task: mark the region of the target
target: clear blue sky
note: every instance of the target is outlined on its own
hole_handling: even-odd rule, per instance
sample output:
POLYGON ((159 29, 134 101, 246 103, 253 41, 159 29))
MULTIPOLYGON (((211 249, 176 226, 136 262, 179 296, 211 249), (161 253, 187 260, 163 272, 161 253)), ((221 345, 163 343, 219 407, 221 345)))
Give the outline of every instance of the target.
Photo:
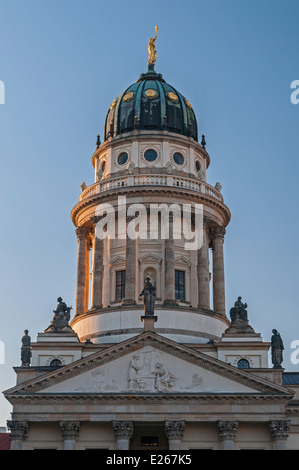
MULTIPOLYGON (((0 277, 1 319, 0 340, 5 341, 6 363, 0 366, 0 391, 15 385, 13 366, 20 366, 20 340, 26 327, 33 341, 49 325, 58 295, 74 307, 77 254, 77 242, 69 212, 77 200, 82 182, 93 183, 91 159, 98 132, 102 136, 105 116, 111 102, 147 69, 147 44, 156 24, 159 26, 157 70, 192 103, 197 116, 200 134, 205 133, 211 161, 207 180, 212 184, 221 181, 225 201, 233 213, 224 244, 228 311, 240 294, 247 303, 250 323, 269 342, 273 327, 280 332, 285 344, 285 370, 299 370, 290 363, 290 342, 299 338, 298 317, 298 250, 299 228, 298 220, 299 106, 290 104, 291 82, 299 78, 299 4, 298 0, 197 0, 129 1, 73 0, 0 0, 0 78, 6 86, 6 104, 0 106, 1 209, 1 268, 0 277)), ((0 427, 10 418, 10 406, 0 395, 0 427)))

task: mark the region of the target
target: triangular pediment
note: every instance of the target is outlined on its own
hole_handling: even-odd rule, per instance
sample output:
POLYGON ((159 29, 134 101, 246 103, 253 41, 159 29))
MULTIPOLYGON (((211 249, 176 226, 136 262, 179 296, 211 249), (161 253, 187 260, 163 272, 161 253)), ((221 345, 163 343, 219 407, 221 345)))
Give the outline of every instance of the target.
POLYGON ((150 253, 138 258, 140 259, 137 260, 141 263, 160 263, 162 262, 162 258, 151 253, 150 253))
POLYGON ((155 394, 159 395, 172 394, 255 394, 259 393, 268 394, 287 394, 287 390, 283 387, 238 369, 200 352, 174 342, 151 332, 147 332, 128 340, 100 351, 80 360, 22 384, 4 392, 6 395, 15 394, 76 394, 155 394))

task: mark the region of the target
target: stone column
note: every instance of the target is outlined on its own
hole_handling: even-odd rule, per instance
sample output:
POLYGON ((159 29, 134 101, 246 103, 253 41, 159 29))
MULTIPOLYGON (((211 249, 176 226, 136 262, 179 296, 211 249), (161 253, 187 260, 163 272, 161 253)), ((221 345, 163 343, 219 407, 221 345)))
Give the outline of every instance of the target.
POLYGON ((208 223, 209 219, 206 217, 204 217, 203 224, 203 243, 202 247, 198 251, 198 271, 197 269, 198 277, 198 306, 201 308, 210 309, 210 284, 209 261, 209 254, 208 229, 208 223))
POLYGON ((287 445, 288 433, 290 429, 290 423, 291 422, 282 420, 280 421, 273 421, 269 422, 269 428, 271 436, 271 438, 273 442, 273 450, 287 450, 287 445))
POLYGON ((185 427, 185 422, 183 421, 166 421, 165 424, 165 433, 168 439, 169 445, 169 450, 180 450, 181 448, 181 442, 183 438, 185 427))
POLYGON ((76 441, 79 435, 80 429, 80 422, 71 422, 65 421, 67 422, 60 422, 60 426, 62 434, 64 441, 64 450, 75 450, 76 446, 76 441))
POLYGON ((76 229, 76 233, 78 240, 78 253, 77 276, 76 306, 76 315, 80 315, 88 310, 89 283, 89 261, 90 239, 90 229, 82 226, 76 229))
MULTIPOLYGON (((127 229, 126 240, 126 262, 125 285, 125 296, 124 305, 135 305, 136 303, 136 247, 137 239, 133 239, 128 236, 128 231, 127 229)), ((127 225, 134 218, 132 217, 127 217, 127 225)))
POLYGON ((19 421, 7 421, 7 425, 9 432, 10 430, 11 446, 11 450, 23 450, 23 442, 27 439, 28 435, 28 426, 27 422, 19 421))
POLYGON ((219 438, 221 442, 222 440, 223 450, 234 450, 234 443, 236 435, 238 428, 238 422, 232 421, 219 421, 218 424, 218 428, 219 438))
POLYGON ((224 242, 225 228, 220 226, 218 226, 210 229, 211 236, 212 240, 213 256, 213 308, 214 312, 219 313, 225 314, 225 286, 224 265, 223 242, 224 242))
MULTIPOLYGON (((164 305, 169 306, 176 305, 175 294, 175 276, 174 253, 174 249, 173 226, 173 214, 169 212, 169 238, 165 240, 165 252, 164 256, 165 264, 165 288, 164 305)), ((161 218, 161 224, 163 221, 161 218)))
POLYGON ((133 434, 133 425, 132 421, 114 421, 112 422, 113 430, 115 435, 116 443, 116 450, 129 450, 129 446, 130 440, 133 434))
POLYGON ((90 218, 95 225, 93 237, 92 248, 92 280, 91 303, 91 308, 93 309, 102 308, 103 302, 102 296, 103 290, 103 266, 104 244, 104 240, 97 237, 96 223, 100 220, 98 217, 90 218))

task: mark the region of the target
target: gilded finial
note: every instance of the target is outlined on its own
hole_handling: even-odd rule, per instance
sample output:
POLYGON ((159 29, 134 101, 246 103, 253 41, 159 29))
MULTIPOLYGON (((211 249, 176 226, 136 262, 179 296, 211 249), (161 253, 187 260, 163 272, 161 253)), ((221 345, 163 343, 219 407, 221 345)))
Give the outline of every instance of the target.
POLYGON ((155 37, 149 39, 148 48, 148 65, 152 67, 148 67, 150 68, 153 68, 157 58, 156 48, 155 46, 155 42, 157 38, 158 30, 158 26, 155 26, 155 30, 156 34, 155 37))

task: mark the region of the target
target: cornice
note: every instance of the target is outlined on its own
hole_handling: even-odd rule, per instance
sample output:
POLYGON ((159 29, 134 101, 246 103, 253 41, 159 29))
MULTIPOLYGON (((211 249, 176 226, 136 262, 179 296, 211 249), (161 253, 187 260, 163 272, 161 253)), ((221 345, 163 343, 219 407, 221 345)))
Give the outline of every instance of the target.
POLYGON ((153 195, 157 196, 158 192, 162 192, 166 197, 173 197, 178 193, 181 197, 183 194, 186 198, 198 203, 204 204, 209 207, 216 208, 221 212, 225 220, 225 226, 227 226, 231 218, 231 213, 228 207, 223 203, 217 199, 210 196, 204 193, 200 193, 191 189, 181 188, 177 186, 152 186, 138 186, 122 187, 120 193, 118 189, 113 188, 102 193, 98 193, 88 197, 77 203, 73 208, 71 212, 71 218, 75 226, 78 227, 77 218, 80 212, 86 208, 96 207, 101 203, 114 199, 119 195, 124 196, 132 195, 136 196, 136 194, 153 193, 153 195))
POLYGON ((204 405, 215 404, 248 405, 281 404, 288 405, 290 399, 290 395, 284 394, 279 395, 254 393, 250 393, 222 394, 218 393, 188 394, 183 393, 163 394, 133 394, 129 393, 101 394, 84 394, 80 393, 76 394, 66 393, 68 394, 59 393, 38 393, 7 394, 6 397, 13 405, 30 404, 43 405, 78 404, 76 405, 97 404, 145 404, 149 405, 154 404, 200 404, 204 405))

